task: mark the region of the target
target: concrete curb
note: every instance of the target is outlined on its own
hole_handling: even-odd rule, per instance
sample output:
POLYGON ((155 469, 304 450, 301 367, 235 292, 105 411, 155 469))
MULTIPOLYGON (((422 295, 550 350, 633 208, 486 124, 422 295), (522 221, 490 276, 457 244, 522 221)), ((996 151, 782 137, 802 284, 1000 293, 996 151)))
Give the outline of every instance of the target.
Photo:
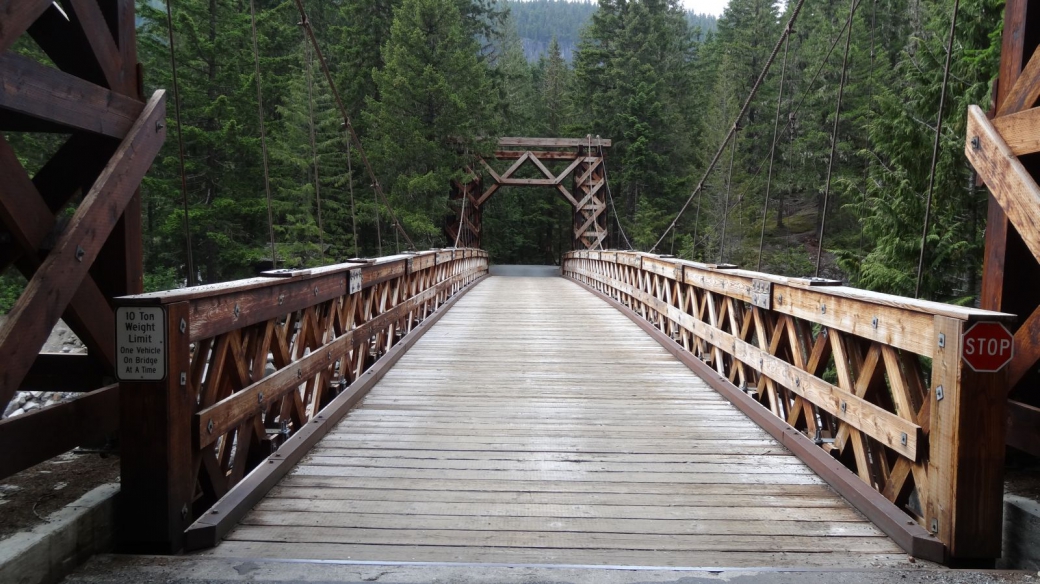
POLYGON ((1014 495, 1005 495, 1004 502, 1003 556, 997 566, 1015 569, 1040 570, 1040 503, 1031 499, 1014 495))
POLYGON ((0 582, 7 584, 49 584, 56 583, 96 553, 107 551, 112 545, 114 522, 114 499, 119 490, 119 484, 106 484, 94 489, 48 517, 48 522, 29 531, 18 533, 0 542, 0 582))

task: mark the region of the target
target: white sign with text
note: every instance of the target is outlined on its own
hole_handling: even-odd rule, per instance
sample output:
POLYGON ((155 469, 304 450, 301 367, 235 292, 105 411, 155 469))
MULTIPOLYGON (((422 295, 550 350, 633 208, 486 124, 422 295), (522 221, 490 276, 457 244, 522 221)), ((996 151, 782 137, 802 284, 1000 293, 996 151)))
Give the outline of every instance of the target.
POLYGON ((116 328, 117 362, 116 366, 117 378, 121 381, 162 381, 166 376, 167 337, 165 311, 162 307, 121 307, 116 310, 116 328))

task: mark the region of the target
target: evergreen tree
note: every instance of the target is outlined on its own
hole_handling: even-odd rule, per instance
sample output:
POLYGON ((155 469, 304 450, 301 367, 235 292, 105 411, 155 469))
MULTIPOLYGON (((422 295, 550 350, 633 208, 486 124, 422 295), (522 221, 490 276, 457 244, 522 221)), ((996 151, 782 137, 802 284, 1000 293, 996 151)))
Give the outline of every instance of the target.
POLYGON ((543 134, 550 136, 560 136, 565 122, 570 118, 569 105, 566 94, 566 90, 570 80, 570 71, 563 57, 559 43, 554 36, 550 42, 547 55, 540 65, 542 71, 540 91, 542 108, 543 134))
MULTIPOLYGON (((899 82, 878 87, 876 101, 878 113, 869 126, 872 155, 865 189, 850 206, 863 216, 863 229, 870 246, 862 256, 855 248, 840 251, 841 264, 860 286, 905 295, 914 294, 933 142, 939 103, 952 3, 932 3, 922 7, 920 34, 914 36, 900 57, 896 69, 899 82)), ((989 103, 990 82, 999 64, 1002 3, 994 0, 966 0, 961 5, 947 97, 947 103, 926 249, 922 295, 927 298, 968 302, 977 295, 986 208, 985 190, 974 187, 974 175, 963 154, 967 105, 989 103)))
POLYGON ((677 211, 688 188, 689 169, 698 160, 692 147, 698 133, 691 102, 695 98, 694 83, 697 60, 697 44, 679 4, 675 1, 645 0, 632 2, 600 0, 600 5, 582 39, 575 61, 575 80, 571 97, 577 119, 575 126, 581 133, 610 137, 616 142, 609 155, 613 190, 617 198, 618 210, 638 246, 649 247, 667 224, 670 213, 677 211))
POLYGON ((476 156, 484 152, 488 138, 492 136, 493 101, 488 99, 491 89, 485 67, 478 57, 479 46, 464 24, 456 3, 452 0, 404 0, 395 13, 391 34, 383 49, 386 67, 373 73, 379 96, 368 100, 365 116, 372 137, 368 142, 377 171, 384 179, 399 217, 412 236, 432 243, 440 235, 440 225, 434 221, 445 212, 447 186, 452 178, 464 178, 464 169, 474 164, 476 156))

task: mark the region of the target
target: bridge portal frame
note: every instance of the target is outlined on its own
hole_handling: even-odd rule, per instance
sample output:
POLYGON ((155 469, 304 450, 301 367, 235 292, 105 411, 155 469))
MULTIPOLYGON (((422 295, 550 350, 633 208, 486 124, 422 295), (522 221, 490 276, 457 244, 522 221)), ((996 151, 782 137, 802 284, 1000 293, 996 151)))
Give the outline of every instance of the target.
POLYGON ((481 241, 483 206, 494 193, 504 186, 537 187, 553 187, 573 208, 572 249, 602 249, 608 236, 607 221, 605 154, 612 144, 610 139, 587 136, 583 138, 552 138, 504 137, 499 139, 493 158, 500 161, 513 161, 506 171, 499 174, 483 158, 480 163, 490 180, 486 188, 484 174, 468 169, 474 178, 469 182, 453 181, 449 198, 455 213, 447 218, 445 232, 451 242, 458 240, 458 246, 480 247, 481 241), (544 178, 518 178, 515 174, 529 163, 542 174, 544 178), (549 169, 546 162, 567 164, 564 170, 557 174, 549 169), (573 178, 573 186, 570 190, 564 184, 568 177, 573 178))

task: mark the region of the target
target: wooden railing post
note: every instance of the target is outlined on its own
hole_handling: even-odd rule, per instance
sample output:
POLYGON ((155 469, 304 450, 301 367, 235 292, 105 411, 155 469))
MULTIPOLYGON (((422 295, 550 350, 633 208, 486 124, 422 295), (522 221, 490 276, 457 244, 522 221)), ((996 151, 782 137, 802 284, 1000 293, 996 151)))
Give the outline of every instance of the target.
POLYGON ((928 488, 930 494, 925 512, 925 526, 946 544, 951 562, 1000 558, 1002 537, 1003 484, 1007 367, 996 373, 977 373, 963 359, 963 334, 972 322, 936 315, 934 340, 937 346, 933 364, 929 401, 931 420, 929 439, 928 488))
MULTIPOLYGON (((120 408, 121 492, 117 508, 118 545, 122 551, 138 553, 176 553, 183 548, 184 531, 192 521, 192 501, 195 482, 192 459, 191 419, 195 406, 194 392, 191 387, 189 338, 190 318, 188 302, 178 302, 159 307, 148 307, 152 311, 163 310, 163 320, 165 339, 165 377, 158 381, 122 381, 120 385, 120 408)), ((117 354, 117 367, 133 361, 136 354, 117 354)), ((118 337, 128 334, 126 330, 117 330, 117 350, 123 344, 118 337)))

